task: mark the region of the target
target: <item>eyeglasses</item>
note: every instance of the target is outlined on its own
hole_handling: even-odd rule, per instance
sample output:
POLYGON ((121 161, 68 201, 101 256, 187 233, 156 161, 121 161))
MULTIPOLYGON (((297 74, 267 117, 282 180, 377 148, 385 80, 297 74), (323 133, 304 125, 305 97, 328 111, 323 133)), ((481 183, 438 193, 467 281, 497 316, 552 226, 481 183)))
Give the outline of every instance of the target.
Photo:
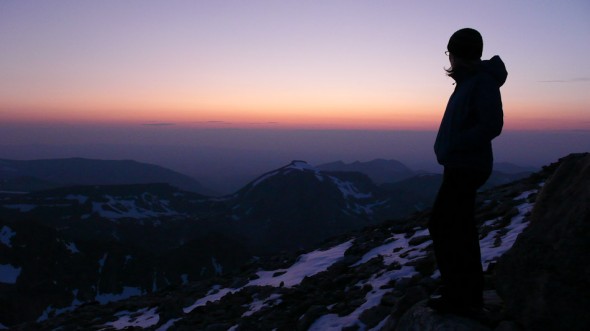
POLYGON ((445 51, 444 53, 447 57, 448 55, 449 57, 450 53, 449 51, 445 51))

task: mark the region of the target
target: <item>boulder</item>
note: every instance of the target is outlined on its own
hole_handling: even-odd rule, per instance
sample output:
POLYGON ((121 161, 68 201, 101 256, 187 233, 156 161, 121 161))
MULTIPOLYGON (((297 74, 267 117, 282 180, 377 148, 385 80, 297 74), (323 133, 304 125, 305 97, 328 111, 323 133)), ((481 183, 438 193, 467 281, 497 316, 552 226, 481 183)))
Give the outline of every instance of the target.
POLYGON ((483 331, 491 331, 492 329, 476 320, 456 315, 446 314, 440 314, 427 307, 425 300, 411 307, 400 319, 395 328, 396 331, 483 331))
POLYGON ((497 263, 496 279, 497 290, 505 301, 507 310, 526 330, 590 330, 590 315, 588 311, 590 302, 590 153, 571 155, 562 159, 554 173, 547 181, 539 194, 530 217, 530 225, 519 237, 512 248, 497 263))

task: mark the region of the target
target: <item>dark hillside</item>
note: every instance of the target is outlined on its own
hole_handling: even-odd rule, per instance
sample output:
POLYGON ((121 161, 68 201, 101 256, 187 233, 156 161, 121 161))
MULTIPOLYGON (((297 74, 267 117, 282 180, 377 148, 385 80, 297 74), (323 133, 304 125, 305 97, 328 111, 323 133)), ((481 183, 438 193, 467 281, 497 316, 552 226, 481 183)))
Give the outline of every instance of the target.
POLYGON ((27 192, 53 188, 80 185, 113 185, 159 183, 166 183, 188 191, 209 195, 213 192, 205 188, 193 178, 159 166, 130 160, 103 160, 79 158, 69 158, 65 159, 27 160, 14 160, 0 159, 0 190, 11 191, 23 191, 27 192))

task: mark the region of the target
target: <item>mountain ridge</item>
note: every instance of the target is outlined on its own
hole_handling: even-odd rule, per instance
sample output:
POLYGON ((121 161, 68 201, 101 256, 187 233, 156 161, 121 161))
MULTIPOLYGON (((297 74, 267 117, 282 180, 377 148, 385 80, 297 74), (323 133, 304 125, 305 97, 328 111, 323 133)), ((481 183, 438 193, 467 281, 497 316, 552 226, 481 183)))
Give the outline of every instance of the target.
POLYGON ((360 172, 369 176, 376 184, 393 183, 408 178, 417 174, 417 173, 409 168, 399 161, 391 159, 390 160, 382 159, 376 159, 365 162, 355 161, 351 163, 345 163, 342 161, 338 161, 322 164, 317 166, 318 169, 328 171, 360 172))
POLYGON ((165 182, 186 190, 208 195, 215 193, 204 187, 193 178, 166 168, 157 165, 130 160, 105 160, 74 157, 75 158, 24 160, 16 160, 0 159, 0 190, 32 191, 78 185, 104 185, 141 184, 159 182, 165 182))
MULTIPOLYGON (((203 186, 200 182, 189 176, 155 164, 145 163, 130 159, 124 160, 113 160, 74 157, 70 158, 22 160, 0 159, 0 191, 28 192, 75 185, 90 185, 127 184, 157 182, 165 182, 187 190, 210 196, 222 196, 234 193, 248 184, 255 175, 239 180, 244 183, 234 191, 222 194, 203 186)), ((367 162, 356 161, 349 163, 337 161, 322 164, 315 167, 322 171, 351 172, 360 172, 366 174, 378 185, 395 183, 425 173, 421 171, 416 171, 409 168, 397 160, 375 159, 367 162)), ((510 177, 506 182, 519 176, 521 178, 537 169, 530 167, 524 167, 508 163, 498 163, 494 165, 497 172, 504 173, 506 177, 510 177)), ((229 173, 225 175, 228 181, 232 181, 233 175, 229 173)))

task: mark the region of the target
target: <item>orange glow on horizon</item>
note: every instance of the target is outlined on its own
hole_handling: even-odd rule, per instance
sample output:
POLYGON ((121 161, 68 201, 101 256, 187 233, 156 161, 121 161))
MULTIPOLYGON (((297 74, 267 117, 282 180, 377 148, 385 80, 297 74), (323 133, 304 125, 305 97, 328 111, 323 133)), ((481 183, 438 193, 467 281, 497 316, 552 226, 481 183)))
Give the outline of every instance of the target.
MULTIPOLYGON (((311 100, 281 104, 277 101, 267 100, 263 102, 220 101, 202 104, 186 100, 151 102, 156 99, 140 104, 128 102, 115 105, 108 102, 95 103, 91 106, 81 104, 56 102, 48 106, 42 106, 32 103, 18 106, 0 105, 0 120, 5 123, 62 123, 73 124, 128 125, 167 123, 181 126, 229 128, 331 129, 376 130, 437 130, 442 117, 444 108, 440 104, 418 103, 396 104, 392 102, 360 102, 365 100, 348 100, 330 103, 326 99, 316 103, 311 100)), ((584 107, 568 107, 557 112, 554 105, 543 105, 539 106, 509 103, 505 104, 505 130, 518 130, 590 129, 590 116, 584 107)))
POLYGON ((433 129, 438 125, 440 114, 431 110, 439 108, 432 105, 410 107, 403 105, 384 102, 364 102, 364 100, 345 100, 341 102, 328 102, 328 100, 304 100, 300 102, 280 103, 271 99, 256 103, 241 101, 198 103, 180 100, 173 103, 159 102, 148 102, 144 104, 122 103, 115 106, 105 102, 101 104, 93 103, 93 106, 59 103, 48 106, 41 106, 32 104, 15 107, 0 106, 0 117, 5 121, 30 122, 104 123, 153 123, 162 122, 183 125, 229 126, 236 127, 256 125, 263 127, 340 129, 433 129))
MULTIPOLYGON (((172 125, 176 127, 213 128, 258 128, 283 129, 353 130, 437 130, 440 122, 440 115, 421 114, 411 117, 393 113, 388 116, 362 116, 362 112, 357 116, 338 116, 326 114, 286 115, 273 117, 259 116, 217 116, 205 118, 175 117, 147 117, 137 118, 129 116, 111 117, 111 118, 87 116, 56 116, 52 115, 28 117, 24 116, 8 118, 0 116, 5 124, 51 124, 119 126, 134 125, 172 125)), ((565 117, 547 117, 509 116, 504 123, 504 130, 590 130, 590 118, 581 121, 579 118, 571 116, 565 117)))

